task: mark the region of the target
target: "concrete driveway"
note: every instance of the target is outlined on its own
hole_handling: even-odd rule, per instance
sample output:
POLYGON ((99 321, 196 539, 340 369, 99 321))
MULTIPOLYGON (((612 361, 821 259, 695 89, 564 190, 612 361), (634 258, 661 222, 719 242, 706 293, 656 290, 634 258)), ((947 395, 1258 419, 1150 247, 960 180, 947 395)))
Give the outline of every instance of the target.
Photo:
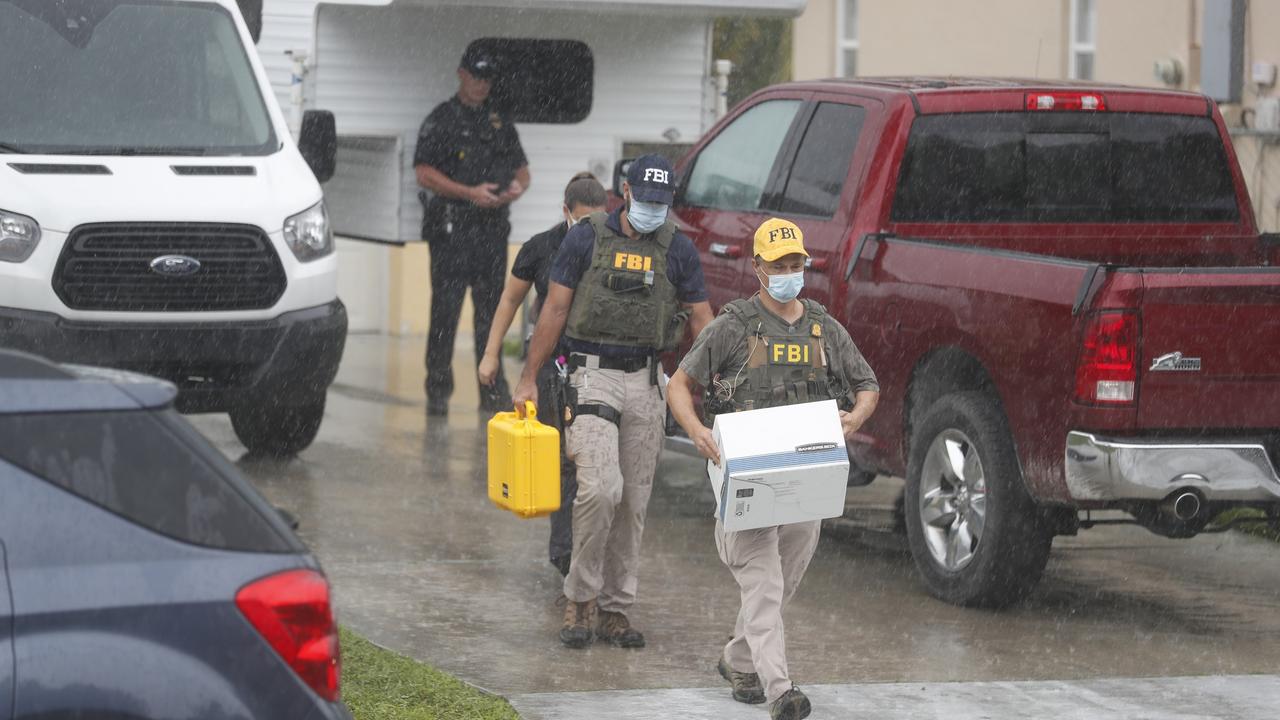
MULTIPOLYGON (((195 423, 250 476, 271 500, 300 517, 302 532, 334 582, 340 620, 376 642, 418 658, 510 699, 525 718, 768 718, 764 707, 735 704, 713 666, 737 613, 737 589, 714 550, 711 494, 700 461, 667 452, 661 463, 646 530, 638 604, 631 619, 648 637, 647 649, 627 651, 601 646, 573 652, 558 643, 560 577, 546 560, 547 520, 520 520, 489 505, 485 492, 484 427, 468 377, 469 347, 459 354, 459 389, 447 421, 425 417, 422 390, 422 340, 352 335, 318 442, 294 461, 280 462, 246 458, 224 416, 196 416, 195 423)), ((1004 612, 951 608, 924 595, 899 537, 864 527, 884 525, 901 481, 881 477, 869 488, 849 490, 850 519, 829 529, 786 620, 792 678, 814 699, 814 718, 1139 718, 1251 718, 1273 716, 1280 663, 1280 553, 1274 545, 1233 533, 1170 542, 1133 527, 1101 528, 1056 541, 1046 579, 1028 603, 1004 612)))

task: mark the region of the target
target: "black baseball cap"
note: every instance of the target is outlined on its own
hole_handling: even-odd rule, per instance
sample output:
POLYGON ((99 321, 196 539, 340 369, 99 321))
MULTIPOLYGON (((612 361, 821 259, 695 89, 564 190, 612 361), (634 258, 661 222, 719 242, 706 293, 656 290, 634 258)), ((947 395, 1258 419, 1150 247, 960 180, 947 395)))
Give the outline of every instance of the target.
POLYGON ((670 205, 673 201, 676 178, 673 166, 666 158, 655 154, 648 154, 635 159, 629 166, 626 179, 631 189, 632 197, 639 202, 656 202, 670 205))
POLYGON ((498 74, 499 68, 496 58, 491 54, 482 48, 474 44, 468 47, 462 57, 459 67, 465 70, 478 79, 492 80, 498 74))

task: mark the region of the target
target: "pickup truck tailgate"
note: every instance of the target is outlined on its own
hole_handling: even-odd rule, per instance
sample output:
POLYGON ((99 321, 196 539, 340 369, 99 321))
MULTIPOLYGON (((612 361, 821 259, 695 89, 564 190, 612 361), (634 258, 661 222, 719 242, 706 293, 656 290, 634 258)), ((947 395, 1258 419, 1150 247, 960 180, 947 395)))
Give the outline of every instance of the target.
POLYGON ((1138 396, 1140 426, 1153 429, 1221 429, 1280 428, 1280 268, 1143 270, 1141 377, 1138 396))

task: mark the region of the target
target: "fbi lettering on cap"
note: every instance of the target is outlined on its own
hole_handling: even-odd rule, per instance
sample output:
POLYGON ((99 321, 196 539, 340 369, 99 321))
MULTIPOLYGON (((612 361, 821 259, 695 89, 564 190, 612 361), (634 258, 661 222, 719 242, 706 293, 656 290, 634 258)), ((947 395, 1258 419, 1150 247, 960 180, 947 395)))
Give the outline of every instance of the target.
POLYGON ((771 229, 768 234, 770 244, 779 240, 795 240, 797 237, 793 228, 787 227, 771 229))

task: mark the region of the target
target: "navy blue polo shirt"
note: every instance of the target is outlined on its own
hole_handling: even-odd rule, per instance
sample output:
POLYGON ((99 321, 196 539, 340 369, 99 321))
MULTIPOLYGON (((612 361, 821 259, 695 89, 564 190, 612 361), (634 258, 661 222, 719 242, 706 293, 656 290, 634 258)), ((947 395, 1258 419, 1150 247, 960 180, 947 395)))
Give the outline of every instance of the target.
MULTIPOLYGON (((669 281, 675 286, 678 300, 686 305, 706 301, 707 295, 700 259, 692 242, 686 235, 677 231, 668 249, 666 272, 669 281)), ((549 280, 575 290, 592 261, 594 251, 595 233, 590 223, 584 222, 573 227, 565 236, 550 271, 549 280)), ((649 355, 651 349, 591 343, 565 337, 562 342, 568 351, 612 357, 633 357, 649 355)), ((619 235, 623 234, 620 221, 621 207, 608 215, 605 225, 619 235)))

